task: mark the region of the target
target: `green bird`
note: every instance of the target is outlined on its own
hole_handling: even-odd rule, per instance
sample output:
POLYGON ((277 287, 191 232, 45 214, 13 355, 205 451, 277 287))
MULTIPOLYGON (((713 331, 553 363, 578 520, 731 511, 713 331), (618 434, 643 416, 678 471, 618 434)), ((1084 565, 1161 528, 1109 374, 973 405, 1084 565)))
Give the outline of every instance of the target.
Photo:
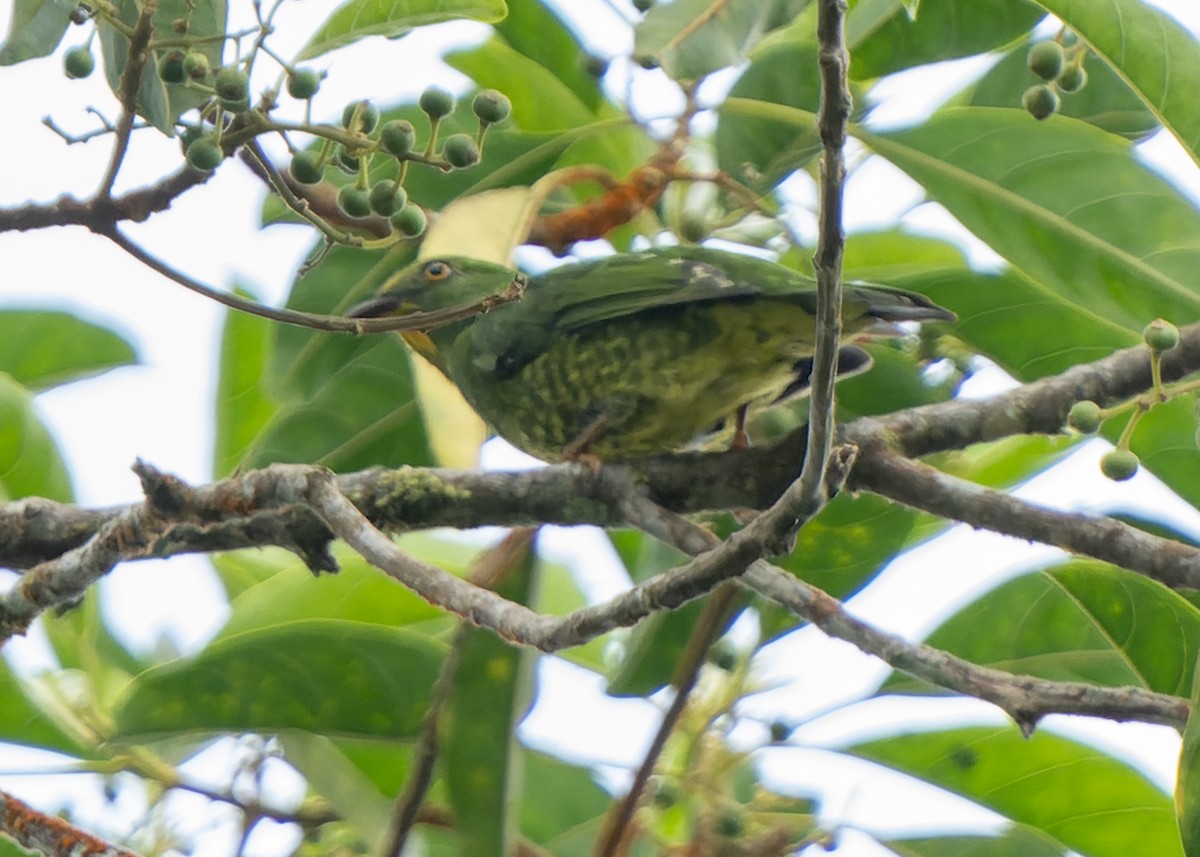
MULTIPOLYGON (((743 427, 747 409, 799 395, 807 386, 812 364, 816 294, 814 280, 770 261, 706 248, 670 247, 569 264, 526 278, 521 298, 459 322, 425 332, 404 332, 405 340, 459 388, 468 402, 501 437, 533 456, 549 461, 578 458, 620 459, 677 450, 732 418, 736 420, 735 446, 746 442, 743 427)), ((417 262, 392 276, 375 297, 353 309, 349 315, 364 319, 467 306, 504 291, 518 274, 503 266, 457 256, 417 262)), ((954 314, 919 294, 876 286, 854 285, 844 288, 843 327, 848 336, 881 322, 955 320, 954 314)), ((862 349, 846 344, 839 353, 839 374, 865 370, 871 359, 862 349)))

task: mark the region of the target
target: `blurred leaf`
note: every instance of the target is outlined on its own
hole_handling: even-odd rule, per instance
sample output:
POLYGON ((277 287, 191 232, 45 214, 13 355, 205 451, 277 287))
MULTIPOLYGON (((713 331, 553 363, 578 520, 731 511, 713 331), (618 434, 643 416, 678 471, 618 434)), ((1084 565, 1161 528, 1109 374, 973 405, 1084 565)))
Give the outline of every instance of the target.
POLYGON ((272 732, 296 728, 315 733, 400 738, 410 738, 417 734, 445 648, 412 631, 343 620, 313 619, 249 632, 214 643, 195 657, 155 667, 136 677, 114 713, 115 739, 140 740, 148 735, 200 732, 272 732))
POLYGON ((246 590, 278 573, 299 563, 298 558, 292 553, 281 548, 272 548, 268 547, 213 554, 209 558, 225 590, 226 596, 231 600, 246 590))
POLYGON ((6 374, 0 372, 0 502, 15 500, 30 496, 39 496, 62 502, 70 502, 73 494, 68 471, 55 442, 37 415, 32 394, 6 374))
POLYGON ((135 364, 138 360, 133 346, 115 332, 65 312, 7 309, 0 312, 0 372, 6 372, 19 383, 37 392, 65 383, 98 374, 116 367, 135 364))
MULTIPOLYGON (((1190 696, 1193 667, 1200 650, 1200 611, 1177 593, 1151 579, 1106 564, 1088 560, 1074 560, 1058 566, 1020 576, 987 593, 949 618, 925 642, 974 663, 1015 673, 1060 681, 1080 681, 1107 687, 1133 686, 1176 696, 1190 696)), ((929 686, 896 672, 884 684, 886 691, 903 692, 929 686)))
MULTIPOLYGON (((1117 73, 1105 63, 1094 60, 1086 64, 1088 84, 1076 93, 1061 93, 1060 114, 1087 122, 1104 130, 1137 141, 1147 136, 1159 127, 1158 121, 1117 73)), ((1027 66, 1028 43, 1023 42, 1004 54, 998 63, 972 87, 965 92, 963 98, 965 104, 978 107, 1019 107, 1024 89, 1041 79, 1036 79, 1027 66)))
MULTIPOLYGON (((222 478, 233 472, 248 454, 256 438, 280 407, 270 394, 266 381, 271 342, 277 323, 231 309, 226 311, 219 349, 218 370, 215 405, 215 427, 213 477, 222 478)), ((239 294, 246 296, 247 292, 238 289, 239 294)))
MULTIPOLYGON (((1200 481, 1194 477, 1200 470, 1200 446, 1197 442, 1197 432, 1200 428, 1200 417, 1194 405, 1194 400, 1187 396, 1177 396, 1167 402, 1157 404, 1141 418, 1130 441, 1130 447, 1139 457, 1143 466, 1194 507, 1200 508, 1200 481)), ((1124 420, 1111 420, 1103 428, 1104 435, 1115 443, 1124 424, 1124 420)))
POLYGON ((54 52, 70 24, 69 15, 77 4, 75 0, 14 0, 7 37, 0 45, 0 66, 12 65, 30 59, 46 56, 54 52))
POLYGON ((635 31, 635 58, 656 61, 670 77, 680 81, 697 80, 715 71, 740 64, 759 40, 774 28, 786 22, 803 4, 790 0, 676 0, 670 3, 657 3, 649 9, 635 31))
POLYGON ((1136 161, 1128 143, 1077 120, 1057 116, 1038 124, 1025 111, 990 108, 957 108, 943 111, 918 128, 879 135, 857 131, 862 141, 912 176, 957 219, 1029 277, 1100 318, 1139 332, 1147 321, 1157 316, 1185 323, 1200 313, 1200 291, 1194 284, 1194 272, 1200 264, 1200 213, 1169 184, 1136 161))
POLYGON ((1124 79, 1182 145, 1195 162, 1200 165, 1200 106, 1188 81, 1200 78, 1200 48, 1195 37, 1166 12, 1140 0, 1109 0, 1102 4, 1086 0, 1035 0, 1038 4, 1059 18, 1072 29, 1124 79))
POLYGON ((113 635, 104 620, 98 587, 91 587, 78 604, 63 613, 42 617, 43 626, 58 662, 64 669, 76 671, 85 676, 89 686, 89 703, 100 710, 107 710, 131 677, 141 672, 149 665, 131 653, 119 639, 113 635))
POLYGON ((568 836, 578 828, 600 819, 613 801, 608 792, 598 786, 590 770, 547 755, 526 750, 524 754, 524 779, 520 809, 520 828, 522 835, 543 846, 558 857, 567 857, 559 845, 560 838, 568 836))
MULTIPOLYGON (((205 55, 213 68, 219 68, 223 63, 222 50, 227 21, 227 0, 198 3, 193 0, 160 0, 152 21, 153 30, 152 39, 179 39, 171 23, 179 19, 187 20, 192 47, 205 55)), ((166 84, 158 75, 158 64, 165 53, 151 51, 143 71, 137 95, 137 113, 168 136, 173 136, 175 123, 182 114, 208 100, 212 94, 201 89, 190 88, 185 84, 166 84)), ((114 27, 101 23, 97 28, 102 53, 105 76, 114 95, 119 94, 123 73, 128 62, 129 40, 114 27)), ((115 0, 112 4, 118 19, 131 28, 136 25, 143 5, 138 0, 115 0)))
POLYGON ((916 66, 974 55, 997 49, 1024 35, 1045 14, 1031 4, 1012 3, 1007 0, 944 0, 922 3, 916 15, 911 17, 900 0, 862 0, 851 9, 846 19, 846 37, 851 55, 850 76, 856 80, 869 80, 916 66))
POLYGON ((406 34, 416 27, 464 18, 490 23, 502 20, 508 11, 504 0, 348 0, 329 16, 297 56, 298 60, 308 59, 347 45, 366 37, 375 35, 397 38, 406 34))
MULTIPOLYGON (((523 753, 516 740, 516 730, 532 702, 535 651, 510 644, 491 630, 462 624, 456 635, 458 658, 454 681, 438 724, 442 771, 455 818, 462 857, 489 857, 511 853, 517 826, 515 811, 519 803, 523 753)), ((494 566, 501 578, 490 588, 511 601, 530 606, 537 583, 534 531, 514 530, 503 541, 479 558, 480 565, 494 566)))
POLYGON ((769 189, 795 170, 804 167, 820 153, 821 145, 815 126, 798 127, 792 122, 749 110, 744 102, 776 103, 816 113, 819 101, 820 84, 816 45, 809 38, 775 41, 754 52, 749 65, 729 92, 729 97, 739 101, 724 100, 717 110, 718 122, 714 140, 718 166, 735 179, 761 192, 769 189))
POLYGON ((1026 740, 1015 727, 977 727, 905 734, 846 747, 845 752, 890 767, 969 799, 1007 818, 1042 832, 1087 857, 1127 857, 1131 854, 1152 854, 1156 857, 1183 857, 1170 800, 1140 772, 1102 752, 1041 730, 1026 740))
POLYGON ((1184 730, 1178 765, 1175 798, 1177 821, 1185 855, 1200 854, 1200 713, 1200 681, 1193 680, 1191 699, 1191 712, 1184 730))
POLYGON ((590 59, 583 44, 558 15, 554 6, 542 0, 521 0, 510 5, 507 16, 495 25, 496 33, 514 49, 550 71, 555 78, 570 89, 577 98, 591 111, 596 111, 605 100, 598 76, 588 69, 590 59))
POLYGON ((50 750, 81 758, 91 757, 95 751, 86 747, 58 724, 48 708, 35 699, 28 691, 23 681, 14 673, 6 660, 0 656, 0 698, 5 702, 0 708, 0 741, 13 744, 50 750))
POLYGON ((953 836, 884 840, 883 844, 902 857, 1067 857, 1067 850, 1059 843, 1039 832, 1021 825, 1012 825, 997 835, 987 836, 953 836))

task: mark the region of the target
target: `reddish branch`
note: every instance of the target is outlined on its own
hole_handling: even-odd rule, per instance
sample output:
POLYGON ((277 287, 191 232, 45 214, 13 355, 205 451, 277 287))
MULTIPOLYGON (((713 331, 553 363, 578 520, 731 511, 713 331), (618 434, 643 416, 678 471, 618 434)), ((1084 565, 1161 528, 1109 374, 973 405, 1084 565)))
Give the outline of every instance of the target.
POLYGON ((23 848, 36 851, 51 857, 138 857, 134 852, 108 843, 58 817, 40 812, 9 794, 0 790, 0 832, 10 838, 23 848))

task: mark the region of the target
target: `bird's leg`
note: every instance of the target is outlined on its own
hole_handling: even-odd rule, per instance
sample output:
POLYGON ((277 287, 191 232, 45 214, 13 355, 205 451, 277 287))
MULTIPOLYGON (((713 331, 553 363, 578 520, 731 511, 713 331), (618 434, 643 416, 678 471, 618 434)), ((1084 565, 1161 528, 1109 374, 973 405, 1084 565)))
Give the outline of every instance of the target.
POLYGON ((749 402, 741 404, 736 410, 735 415, 735 428, 733 437, 730 446, 730 450, 735 450, 744 449, 750 446, 750 442, 748 434, 745 427, 749 408, 749 402))
POLYGON ((607 413, 602 413, 586 426, 582 432, 563 449, 562 458, 566 461, 576 461, 586 464, 594 473, 599 471, 600 459, 588 452, 588 448, 600 435, 607 421, 607 413))

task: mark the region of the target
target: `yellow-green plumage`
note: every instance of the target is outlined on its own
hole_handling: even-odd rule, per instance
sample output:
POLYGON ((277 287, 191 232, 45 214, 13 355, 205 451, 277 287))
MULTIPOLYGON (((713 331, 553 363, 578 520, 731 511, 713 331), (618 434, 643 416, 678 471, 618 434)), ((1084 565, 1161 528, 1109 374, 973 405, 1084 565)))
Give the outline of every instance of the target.
MULTIPOLYGON (((811 280, 771 262, 702 248, 670 248, 566 266, 528 280, 523 298, 476 317, 411 339, 461 390, 468 401, 503 438, 537 457, 553 461, 583 442, 588 453, 607 460, 677 450, 749 402, 769 402, 802 382, 812 349, 815 294, 811 280)), ((468 304, 505 289, 514 273, 501 267, 460 258, 420 263, 400 273, 375 298, 355 311, 360 316, 390 315, 468 304)), ((880 319, 948 319, 954 316, 918 295, 873 287, 848 287, 843 312, 847 334, 880 319)))

